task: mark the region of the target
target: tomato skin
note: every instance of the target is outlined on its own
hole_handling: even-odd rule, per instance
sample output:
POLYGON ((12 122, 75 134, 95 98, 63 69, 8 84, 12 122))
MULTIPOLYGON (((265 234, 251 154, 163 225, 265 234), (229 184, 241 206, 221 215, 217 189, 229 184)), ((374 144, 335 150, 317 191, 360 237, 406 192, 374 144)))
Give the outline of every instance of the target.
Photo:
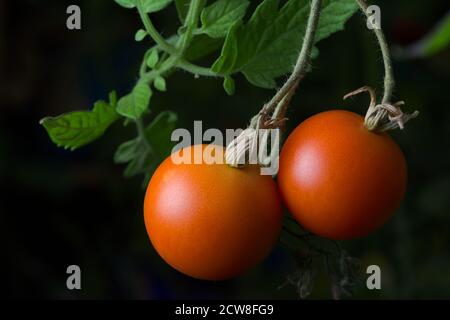
POLYGON ((294 217, 303 227, 320 236, 337 240, 348 239, 365 236, 382 226, 399 206, 405 194, 407 178, 406 162, 402 152, 396 143, 385 133, 373 133, 364 128, 364 117, 349 111, 333 110, 314 115, 303 122, 290 134, 281 151, 278 183, 284 202, 294 217))
MULTIPOLYGON (((257 166, 249 166, 241 169, 233 168, 225 164, 174 164, 169 156, 157 169, 148 185, 144 203, 144 215, 146 228, 153 246, 165 261, 179 271, 192 277, 207 280, 222 280, 234 277, 243 273, 266 257, 276 242, 281 228, 282 211, 280 197, 275 183, 270 176, 261 176, 257 166)), ((193 147, 187 147, 182 152, 192 152, 193 147)))

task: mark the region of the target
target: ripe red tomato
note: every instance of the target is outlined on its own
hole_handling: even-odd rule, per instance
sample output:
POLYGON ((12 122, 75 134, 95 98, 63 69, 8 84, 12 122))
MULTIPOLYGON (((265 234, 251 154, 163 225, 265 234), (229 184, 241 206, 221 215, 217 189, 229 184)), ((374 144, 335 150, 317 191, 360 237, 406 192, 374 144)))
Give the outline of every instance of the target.
MULTIPOLYGON (((225 164, 175 164, 169 156, 157 169, 148 185, 144 203, 144 215, 146 228, 153 246, 165 261, 179 271, 195 278, 210 280, 222 280, 237 276, 243 273, 266 257, 276 242, 281 228, 282 209, 281 202, 276 185, 271 177, 260 175, 258 166, 249 166, 241 169, 233 168, 225 164)), ((205 145, 185 148, 180 151, 191 153, 195 149, 200 148, 204 150, 205 145)), ((215 146, 215 150, 223 152, 223 147, 215 146)))
POLYGON ((352 112, 334 110, 315 115, 300 124, 289 136, 281 151, 278 181, 282 196, 287 207, 298 222, 307 229, 318 235, 337 240, 365 236, 383 225, 399 206, 406 189, 407 172, 406 163, 402 152, 396 143, 385 133, 376 133, 368 131, 364 125, 364 118, 352 112))

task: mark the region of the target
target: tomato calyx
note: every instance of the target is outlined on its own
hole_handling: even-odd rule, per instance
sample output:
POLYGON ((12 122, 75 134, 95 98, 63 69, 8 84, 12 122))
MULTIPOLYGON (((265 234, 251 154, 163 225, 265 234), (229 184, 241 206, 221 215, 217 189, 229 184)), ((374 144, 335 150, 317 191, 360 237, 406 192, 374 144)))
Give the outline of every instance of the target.
POLYGON ((273 129, 279 129, 287 119, 275 119, 264 113, 262 111, 252 118, 250 125, 230 143, 227 146, 225 155, 226 163, 231 166, 237 168, 241 168, 248 164, 257 164, 263 167, 269 167, 278 155, 279 151, 278 143, 280 134, 278 130, 270 130, 273 129))
POLYGON ((377 103, 375 90, 367 85, 345 95, 343 98, 345 100, 351 97, 364 92, 368 92, 370 96, 370 104, 365 117, 365 127, 370 131, 383 132, 399 128, 399 129, 403 130, 406 123, 410 120, 417 117, 419 114, 418 110, 410 114, 402 112, 400 106, 406 105, 404 101, 401 101, 393 103, 387 102, 377 103))
POLYGON ((292 98, 300 82, 306 75, 310 67, 311 56, 315 41, 316 32, 318 28, 320 15, 322 6, 322 0, 312 0, 307 24, 300 51, 296 63, 290 76, 280 89, 279 89, 268 103, 264 104, 260 111, 251 120, 249 127, 239 136, 235 139, 227 146, 226 155, 226 160, 229 165, 233 167, 241 167, 248 163, 243 160, 248 156, 254 160, 256 154, 256 162, 261 166, 269 166, 278 155, 279 130, 269 130, 272 129, 279 129, 286 122, 285 114, 292 98), (268 140, 275 141, 275 145, 268 140))

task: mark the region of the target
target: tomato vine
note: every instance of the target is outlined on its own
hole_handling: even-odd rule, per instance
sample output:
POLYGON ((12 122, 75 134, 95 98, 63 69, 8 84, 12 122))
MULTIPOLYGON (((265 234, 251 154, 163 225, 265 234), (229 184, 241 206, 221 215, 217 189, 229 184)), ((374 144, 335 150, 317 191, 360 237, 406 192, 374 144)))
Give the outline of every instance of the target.
MULTIPOLYGON (((384 90, 382 100, 380 104, 376 104, 376 98, 375 91, 371 88, 366 86, 356 90, 344 96, 345 99, 361 92, 369 92, 371 100, 365 119, 365 125, 369 131, 385 131, 397 128, 403 129, 406 122, 418 116, 418 111, 408 114, 403 113, 400 107, 406 103, 403 101, 392 103, 391 101, 395 85, 394 75, 391 60, 389 47, 386 40, 383 32, 380 26, 372 25, 372 29, 377 39, 382 55, 385 75, 384 78, 384 90)), ((372 16, 369 13, 368 6, 365 0, 356 0, 362 12, 366 17, 369 22, 372 16)))
MULTIPOLYGON (((247 0, 219 0, 215 1, 195 0, 114 0, 123 7, 136 10, 143 26, 134 36, 137 43, 150 39, 153 43, 145 52, 138 71, 139 77, 130 92, 119 99, 114 91, 110 94, 109 101, 97 101, 92 110, 71 112, 54 117, 47 117, 41 120, 51 139, 58 146, 73 150, 86 145, 101 137, 112 124, 121 119, 125 125, 132 122, 136 125, 137 136, 120 144, 114 156, 115 163, 126 164, 124 175, 129 177, 141 174, 148 180, 156 167, 171 152, 170 134, 176 125, 177 114, 166 110, 155 116, 151 115, 151 99, 154 94, 162 94, 170 89, 167 80, 173 72, 180 70, 190 73, 195 77, 208 77, 222 80, 224 89, 229 96, 239 89, 235 87, 234 78, 241 74, 253 85, 266 89, 275 89, 281 77, 291 74, 273 96, 250 121, 249 129, 280 128, 284 125, 286 110, 300 82, 310 69, 311 60, 317 55, 316 43, 343 29, 346 22, 359 8, 367 15, 367 3, 362 0, 287 0, 281 5, 280 0, 262 0, 255 7, 247 0), (176 8, 180 24, 177 33, 168 37, 161 36, 150 15, 173 4, 176 8), (209 67, 197 64, 203 57, 215 56, 215 62, 209 67), (152 116, 151 123, 145 123, 152 116)), ((333 284, 333 296, 337 298, 342 294, 351 291, 354 275, 353 268, 354 260, 332 241, 332 250, 313 244, 319 238, 309 234, 301 234, 286 226, 286 232, 306 246, 307 255, 298 254, 298 241, 294 249, 299 259, 300 273, 287 281, 291 283, 300 281, 300 296, 305 297, 311 290, 313 274, 311 263, 313 257, 323 256, 333 284), (330 257, 337 257, 338 267, 331 271, 330 257)), ((365 87, 351 93, 347 97, 365 91, 371 94, 372 100, 366 116, 366 125, 369 130, 384 131, 400 126, 418 114, 404 114, 399 107, 401 103, 391 103, 394 81, 387 43, 380 28, 374 30, 380 44, 385 68, 384 97, 379 105, 372 89, 365 87)), ((245 153, 253 145, 248 142, 258 138, 254 134, 247 140, 250 131, 245 131, 229 148, 237 148, 245 153)), ((226 158, 229 164, 234 165, 233 159, 226 158)))

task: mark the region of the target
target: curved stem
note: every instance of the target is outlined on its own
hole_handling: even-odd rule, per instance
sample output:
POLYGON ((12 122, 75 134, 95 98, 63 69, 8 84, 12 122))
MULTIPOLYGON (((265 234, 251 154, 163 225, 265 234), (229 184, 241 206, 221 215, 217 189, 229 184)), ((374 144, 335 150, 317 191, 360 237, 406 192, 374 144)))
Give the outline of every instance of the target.
MULTIPOLYGON (((312 0, 310 12, 301 50, 292 73, 283 86, 279 89, 271 100, 263 106, 259 113, 253 117, 248 129, 254 129, 257 133, 259 129, 274 128, 279 128, 284 121, 284 115, 292 97, 300 81, 307 73, 312 51, 315 41, 315 36, 319 21, 322 3, 322 0, 312 0), (267 117, 272 113, 271 118, 267 117)), ((259 151, 261 146, 266 151, 267 145, 262 146, 256 135, 251 131, 244 130, 244 132, 231 142, 227 147, 226 154, 226 163, 234 167, 242 166, 239 162, 246 154, 252 150, 254 145, 257 144, 259 151)), ((258 158, 258 164, 262 164, 258 158)))
POLYGON ((157 76, 161 76, 166 74, 170 72, 173 67, 177 65, 178 59, 176 56, 171 56, 165 60, 159 67, 158 69, 152 70, 146 73, 145 73, 141 76, 141 80, 147 83, 149 83, 154 80, 157 76))
POLYGON ((202 67, 191 63, 183 59, 181 59, 180 61, 179 59, 177 66, 182 69, 194 74, 197 75, 212 77, 218 77, 221 76, 212 71, 208 68, 202 67))
POLYGON ((147 50, 144 55, 143 61, 142 61, 140 66, 139 73, 140 77, 142 77, 144 76, 147 69, 147 59, 150 52, 153 48, 147 50))
POLYGON ((321 0, 312 0, 309 18, 307 24, 305 35, 300 53, 293 71, 291 75, 282 87, 278 91, 268 104, 267 103, 263 109, 264 112, 270 112, 276 109, 274 115, 278 120, 280 115, 284 116, 284 114, 292 96, 300 81, 304 76, 307 73, 311 58, 311 54, 315 41, 315 36, 319 21, 322 2, 321 0))
MULTIPOLYGON (((384 93, 382 103, 389 103, 392 97, 393 92, 395 83, 391 61, 389 48, 383 32, 380 26, 373 26, 373 30, 379 44, 382 53, 385 72, 384 83, 384 93)), ((370 17, 368 10, 368 6, 365 0, 356 0, 359 6, 368 20, 370 17)))
POLYGON ((140 17, 147 32, 156 43, 162 50, 172 54, 177 54, 177 49, 168 43, 166 41, 159 33, 156 28, 155 28, 148 15, 144 10, 141 0, 137 0, 139 1, 136 1, 136 6, 138 10, 140 17))
POLYGON ((188 47, 192 39, 194 31, 197 27, 198 18, 201 10, 205 2, 201 0, 191 0, 190 6, 187 14, 184 26, 186 29, 185 33, 182 36, 179 43, 179 47, 180 55, 182 56, 188 47))
POLYGON ((142 118, 139 118, 135 120, 139 138, 142 139, 143 142, 147 149, 151 149, 151 147, 149 143, 145 134, 145 129, 142 118))

